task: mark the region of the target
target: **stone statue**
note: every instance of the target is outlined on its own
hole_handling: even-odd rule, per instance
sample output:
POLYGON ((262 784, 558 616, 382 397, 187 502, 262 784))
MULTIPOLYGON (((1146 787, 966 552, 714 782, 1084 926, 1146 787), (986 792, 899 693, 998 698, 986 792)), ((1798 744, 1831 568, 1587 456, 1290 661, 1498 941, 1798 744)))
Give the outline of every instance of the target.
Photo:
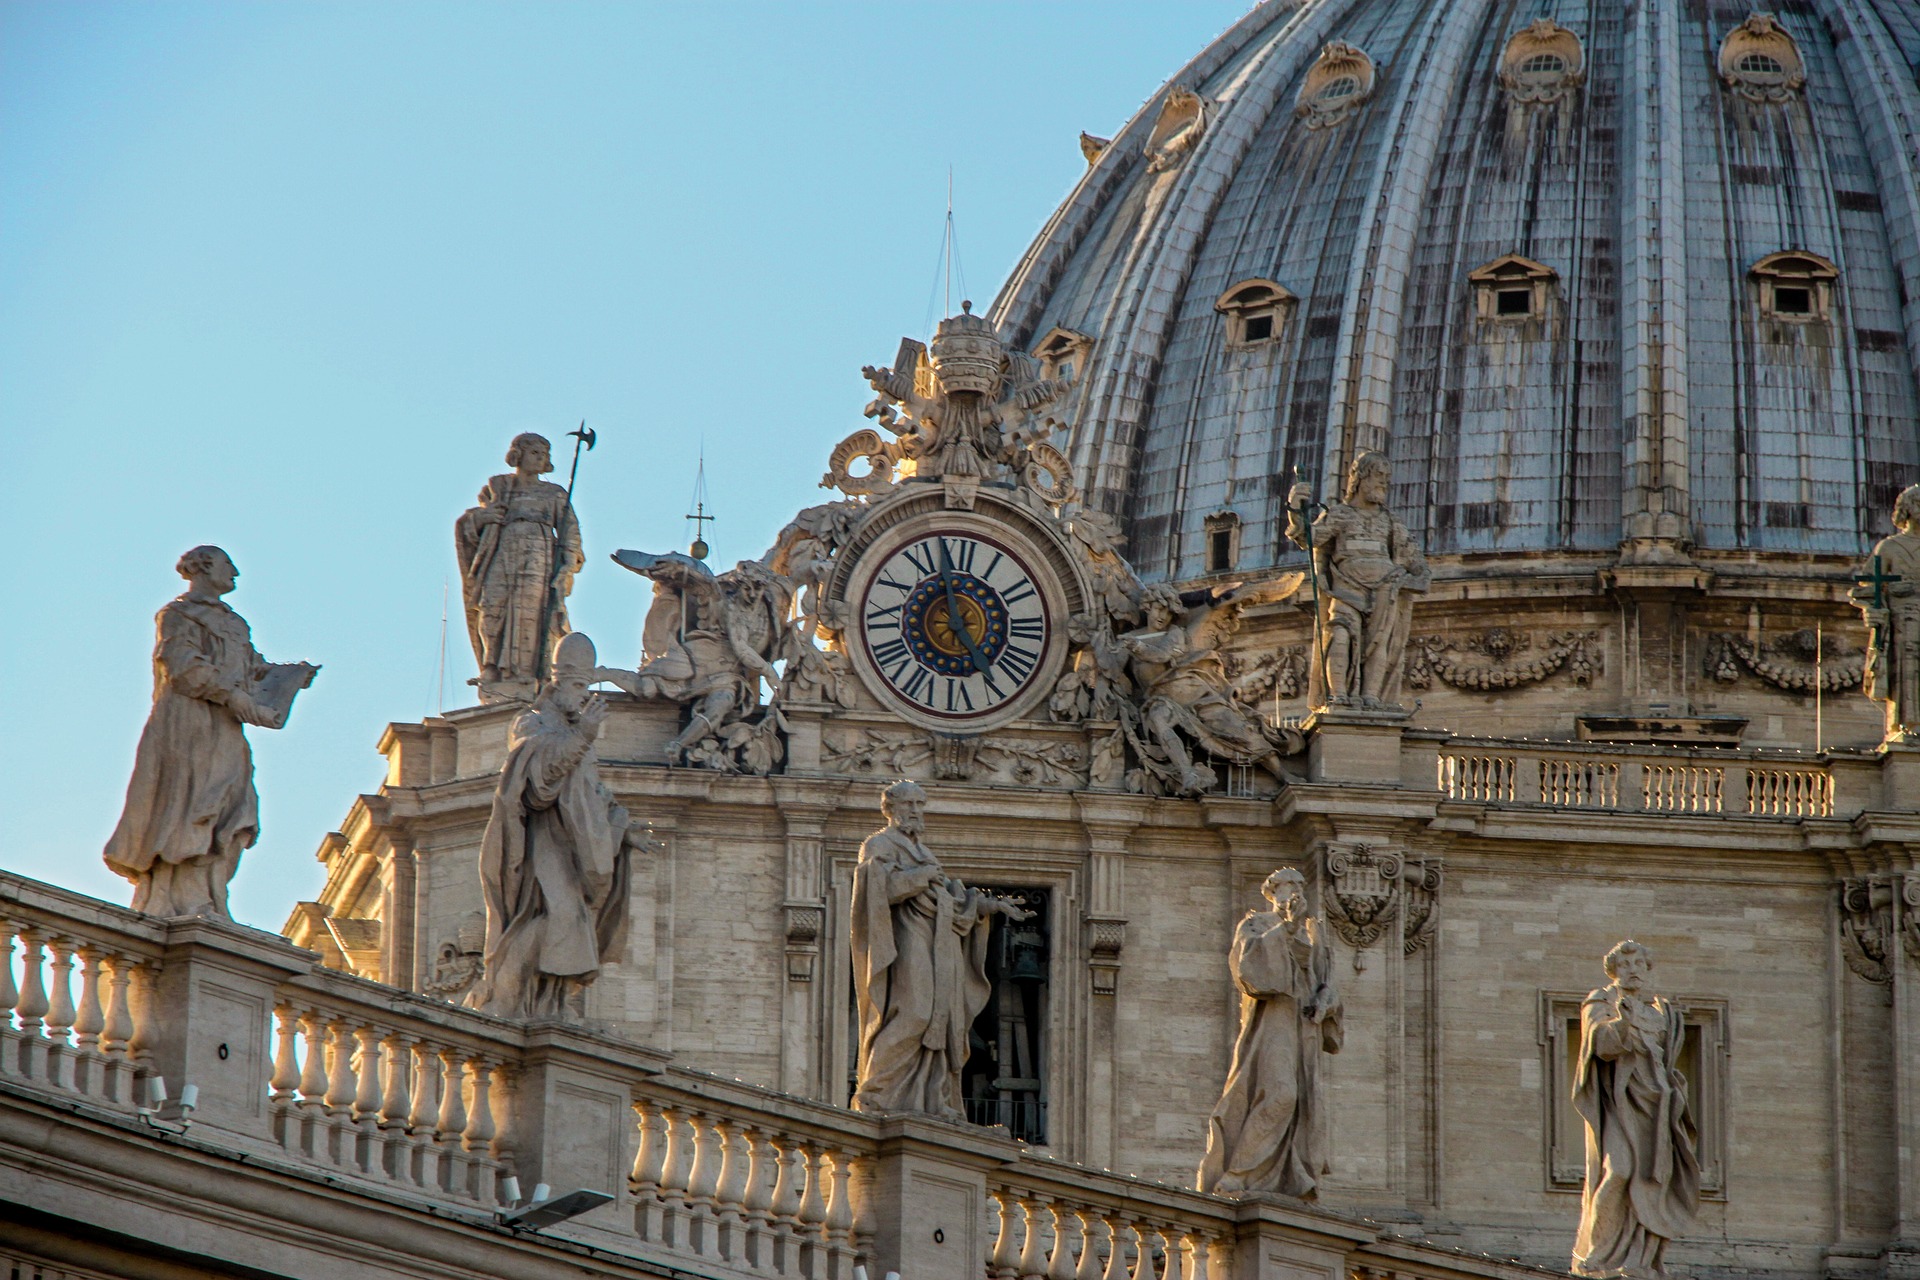
POLYGON ((1581 1039, 1573 1099, 1587 1132, 1582 1213, 1572 1257, 1573 1272, 1594 1277, 1664 1277, 1661 1261, 1666 1244, 1691 1226, 1700 1200, 1700 1173, 1695 1154, 1695 1127, 1689 1112, 1686 1079, 1675 1067, 1683 1045, 1682 1012, 1660 997, 1641 994, 1653 962, 1647 948, 1629 939, 1615 946, 1602 961, 1610 984, 1590 993, 1582 1004, 1581 1039))
POLYGON ((1274 1193, 1303 1198, 1315 1198, 1320 1178, 1329 1170, 1326 1106, 1318 1083, 1321 1053, 1339 1053, 1343 1040, 1340 998, 1333 984, 1331 948, 1307 910, 1302 875, 1283 868, 1270 875, 1262 887, 1271 909, 1249 912, 1236 929, 1228 964, 1241 998, 1241 1023, 1225 1088, 1210 1117, 1207 1149, 1198 1174, 1198 1190, 1219 1194, 1274 1193))
POLYGON ((901 779, 883 790, 881 806, 888 825, 863 842, 854 875, 851 934, 854 975, 860 1030, 854 1110, 916 1112, 961 1121, 961 1072, 968 1055, 970 1027, 991 996, 985 967, 992 916, 1024 921, 1032 914, 1009 901, 984 894, 946 876, 932 852, 922 842, 926 793, 914 782, 901 779))
POLYGON ((1391 465, 1383 454, 1361 450, 1350 467, 1344 501, 1329 503, 1309 527, 1304 516, 1313 501, 1310 486, 1296 483, 1290 492, 1287 534, 1292 543, 1311 551, 1318 580, 1321 612, 1313 685, 1314 705, 1356 705, 1365 709, 1397 709, 1412 608, 1408 593, 1424 593, 1432 583, 1423 551, 1404 524, 1386 508, 1391 465))
POLYGON ((583 558, 578 522, 565 488, 539 478, 552 470, 549 440, 533 432, 515 436, 505 458, 513 473, 492 477, 479 493, 478 504, 461 515, 456 524, 456 539, 469 632, 480 673, 476 681, 483 702, 532 698, 543 674, 538 667, 554 641, 569 631, 565 602, 583 558))
MULTIPOLYGON (((1282 782, 1297 780, 1281 761, 1283 751, 1300 747, 1232 698, 1230 683, 1217 646, 1221 631, 1231 632, 1238 612, 1228 604, 1239 596, 1239 588, 1204 588, 1184 593, 1161 583, 1143 587, 1140 606, 1145 626, 1117 637, 1130 660, 1131 681, 1137 702, 1140 740, 1134 744, 1145 769, 1160 776, 1176 794, 1198 794, 1211 790, 1219 781, 1212 767, 1194 760, 1187 740, 1222 761, 1260 767, 1282 782)), ((1280 579, 1254 597, 1290 594, 1298 580, 1280 579)))
POLYGON ((298 691, 307 687, 320 667, 308 663, 270 664, 252 647, 248 624, 221 599, 235 588, 239 572, 223 549, 203 545, 186 552, 175 567, 191 588, 161 609, 156 618, 153 707, 141 736, 121 818, 104 851, 106 865, 135 884, 133 909, 159 916, 196 915, 228 919, 227 891, 242 852, 258 840, 258 819, 251 753, 241 725, 282 728, 298 691))
POLYGON ((504 1017, 585 1020, 585 992, 603 965, 619 958, 627 932, 630 855, 658 847, 599 780, 592 747, 607 714, 606 704, 588 690, 595 670, 595 649, 585 634, 569 633, 556 644, 551 673, 530 707, 514 720, 481 851, 480 868, 486 912, 486 931, 482 974, 464 1002, 470 1007, 504 1017))
POLYGON ((1885 706, 1887 739, 1898 740, 1920 737, 1920 484, 1907 487, 1897 498, 1891 520, 1898 532, 1876 544, 1858 583, 1849 594, 1862 611, 1870 634, 1862 690, 1885 706))
POLYGON ((781 759, 777 716, 762 706, 761 683, 777 688, 783 679, 777 661, 796 665, 797 631, 789 619, 793 601, 792 583, 759 561, 745 561, 717 576, 702 562, 680 553, 654 554, 621 549, 612 559, 653 582, 655 596, 643 626, 642 663, 636 671, 601 667, 594 676, 639 697, 668 699, 687 706, 688 726, 664 747, 668 764, 693 763, 730 772, 766 773, 781 759))

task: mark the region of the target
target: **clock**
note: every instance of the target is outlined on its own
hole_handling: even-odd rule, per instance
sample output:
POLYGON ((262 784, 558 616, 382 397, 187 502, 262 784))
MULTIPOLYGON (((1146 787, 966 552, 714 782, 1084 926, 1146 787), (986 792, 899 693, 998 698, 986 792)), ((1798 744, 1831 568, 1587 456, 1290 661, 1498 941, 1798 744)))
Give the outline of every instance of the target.
POLYGON ((865 551, 847 594, 855 615, 849 647, 870 688, 903 717, 948 732, 976 732, 1022 715, 1050 688, 1064 653, 1064 639, 1056 632, 1063 604, 1046 558, 1022 547, 1008 531, 957 523, 949 513, 943 518, 910 521, 865 551))

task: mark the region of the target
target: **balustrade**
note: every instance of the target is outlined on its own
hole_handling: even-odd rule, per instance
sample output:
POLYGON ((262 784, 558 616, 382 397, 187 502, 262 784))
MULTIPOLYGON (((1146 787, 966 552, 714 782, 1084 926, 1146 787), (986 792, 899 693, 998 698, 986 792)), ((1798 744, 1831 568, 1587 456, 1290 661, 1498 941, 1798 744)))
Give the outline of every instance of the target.
POLYGON ((151 1015, 151 1002, 139 1006, 139 1021, 129 989, 150 979, 147 956, 133 951, 125 939, 89 938, 72 921, 46 925, 0 918, 0 1078, 12 1078, 117 1109, 135 1109, 146 1099, 140 1064, 153 1039, 146 1022, 151 1015))
POLYGON ((1143 1185, 1098 1174, 1097 1179, 1115 1184, 1097 1200, 1089 1187, 1069 1185, 1064 1177, 1045 1189, 1024 1183, 990 1186, 991 1198, 997 1208, 997 1231, 987 1265, 990 1280, 1207 1280, 1214 1267, 1208 1251, 1232 1235, 1231 1211, 1205 1197, 1156 1186, 1151 1189, 1156 1199, 1193 1202, 1164 1212, 1158 1204, 1148 1213, 1136 1198, 1143 1185), (1209 1222, 1190 1220, 1180 1214, 1187 1207, 1207 1213, 1209 1222))
POLYGON ((1539 804, 1556 808, 1691 814, 1724 814, 1791 820, 1835 815, 1834 777, 1829 767, 1775 763, 1776 757, 1753 757, 1729 752, 1708 759, 1595 745, 1584 754, 1574 743, 1539 747, 1501 742, 1498 750, 1445 748, 1438 755, 1437 784, 1450 799, 1495 804, 1539 804))

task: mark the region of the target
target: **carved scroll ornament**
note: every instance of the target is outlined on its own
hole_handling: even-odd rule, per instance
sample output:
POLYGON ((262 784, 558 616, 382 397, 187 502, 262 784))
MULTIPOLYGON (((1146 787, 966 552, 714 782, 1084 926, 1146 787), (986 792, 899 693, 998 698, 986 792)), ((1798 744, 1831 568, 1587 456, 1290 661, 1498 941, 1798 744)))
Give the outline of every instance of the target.
POLYGON ((1882 984, 1891 981, 1891 947, 1893 943, 1893 885, 1889 880, 1879 877, 1856 877, 1843 880, 1839 887, 1841 949, 1844 960, 1852 971, 1869 982, 1882 984))

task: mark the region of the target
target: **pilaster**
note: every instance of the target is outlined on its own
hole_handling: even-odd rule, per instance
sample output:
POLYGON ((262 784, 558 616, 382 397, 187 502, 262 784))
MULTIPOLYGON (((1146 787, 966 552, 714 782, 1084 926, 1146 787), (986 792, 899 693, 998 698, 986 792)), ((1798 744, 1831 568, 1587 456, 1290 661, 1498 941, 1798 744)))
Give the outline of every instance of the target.
POLYGON ((828 1096, 819 1049, 823 1042, 824 992, 830 984, 820 980, 820 959, 826 933, 827 898, 823 850, 825 828, 850 784, 778 776, 771 780, 784 826, 785 846, 785 955, 780 1048, 780 1087, 788 1093, 825 1100, 828 1096))
POLYGON ((1087 1164, 1111 1166, 1116 1152, 1118 1054, 1117 1002, 1128 918, 1125 900, 1125 866, 1129 839, 1148 813, 1152 801, 1142 796, 1081 792, 1073 798, 1088 843, 1085 879, 1084 929, 1088 940, 1086 1008, 1081 1082, 1085 1146, 1079 1157, 1087 1164))

